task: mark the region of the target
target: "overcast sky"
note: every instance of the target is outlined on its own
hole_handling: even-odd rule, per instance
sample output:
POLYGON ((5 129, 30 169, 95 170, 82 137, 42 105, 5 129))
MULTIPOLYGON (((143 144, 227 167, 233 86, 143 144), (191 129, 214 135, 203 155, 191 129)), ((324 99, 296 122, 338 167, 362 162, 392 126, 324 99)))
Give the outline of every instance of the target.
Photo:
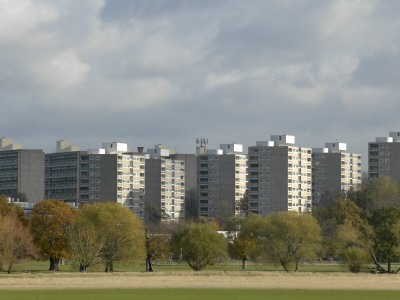
POLYGON ((295 134, 297 146, 322 147, 325 142, 336 141, 346 142, 350 151, 367 155, 367 143, 377 136, 387 136, 389 131, 400 131, 399 113, 400 67, 400 1, 305 1, 262 1, 224 0, 180 1, 86 0, 82 1, 60 0, 0 0, 0 62, 1 136, 10 137, 25 148, 40 148, 48 152, 54 152, 56 140, 68 140, 82 149, 99 148, 102 142, 116 141, 127 142, 132 149, 141 146, 152 148, 154 144, 163 143, 181 153, 195 153, 195 137, 208 137, 210 148, 216 148, 221 143, 243 143, 246 148, 259 140, 268 140, 271 134, 295 134))

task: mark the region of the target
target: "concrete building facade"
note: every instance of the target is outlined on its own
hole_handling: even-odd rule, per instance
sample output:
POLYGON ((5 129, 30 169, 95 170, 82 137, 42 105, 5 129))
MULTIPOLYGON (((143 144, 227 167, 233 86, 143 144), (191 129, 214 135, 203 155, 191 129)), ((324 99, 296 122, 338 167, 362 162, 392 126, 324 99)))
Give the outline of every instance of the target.
POLYGON ((166 145, 156 145, 154 149, 148 149, 149 158, 146 159, 145 170, 146 175, 145 178, 146 193, 145 198, 145 207, 148 211, 151 206, 153 206, 161 210, 162 214, 162 219, 165 221, 176 221, 185 217, 185 161, 183 160, 170 158, 170 154, 176 154, 176 151, 171 151, 164 146, 166 145))
POLYGON ((206 218, 214 218, 222 221, 232 216, 240 215, 240 200, 245 195, 247 186, 246 176, 247 174, 247 157, 243 153, 243 146, 239 144, 221 144, 220 149, 212 150, 206 150, 205 153, 198 156, 198 183, 199 215, 206 218))
POLYGON ((145 155, 126 152, 128 149, 126 144, 114 142, 110 143, 103 143, 102 148, 98 149, 90 149, 87 151, 79 151, 79 147, 73 146, 65 145, 65 141, 62 141, 65 147, 59 147, 59 141, 57 144, 57 150, 61 152, 46 154, 46 198, 61 200, 72 203, 78 206, 88 203, 106 202, 110 201, 120 203, 135 212, 136 216, 143 217, 144 213, 145 173, 145 155))
POLYGON ((311 213, 312 201, 312 196, 311 192, 312 184, 312 157, 311 148, 299 147, 295 146, 295 137, 288 135, 272 135, 270 141, 258 141, 255 146, 248 147, 249 164, 248 162, 248 177, 249 211, 264 216, 272 212, 287 211, 294 211, 300 213, 311 213))
POLYGON ((13 144, 11 139, 7 138, 0 138, 0 195, 4 195, 8 197, 18 197, 19 194, 24 194, 29 202, 35 203, 44 200, 45 196, 44 191, 44 163, 45 155, 42 150, 30 149, 20 149, 22 148, 20 144, 13 144))
POLYGON ((388 137, 377 137, 374 142, 368 142, 368 174, 370 181, 381 176, 388 176, 392 179, 400 181, 400 132, 390 132, 388 137))
POLYGON ((312 148, 312 202, 313 206, 328 206, 342 194, 344 194, 351 190, 358 190, 361 186, 362 173, 361 166, 361 154, 347 153, 347 147, 346 143, 335 142, 325 143, 325 148, 312 148))

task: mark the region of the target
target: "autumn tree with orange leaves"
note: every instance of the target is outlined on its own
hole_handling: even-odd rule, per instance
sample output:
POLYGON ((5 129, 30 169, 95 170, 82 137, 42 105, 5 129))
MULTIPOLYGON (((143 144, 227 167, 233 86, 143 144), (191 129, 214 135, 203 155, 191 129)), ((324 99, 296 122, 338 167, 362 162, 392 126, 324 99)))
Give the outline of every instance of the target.
POLYGON ((49 200, 44 200, 36 204, 32 212, 31 221, 31 231, 34 238, 34 242, 43 258, 48 258, 50 261, 50 271, 58 271, 58 264, 61 259, 70 257, 70 253, 66 237, 66 230, 70 224, 74 221, 78 213, 78 210, 63 202, 58 200, 48 199, 49 200))
POLYGON ((0 258, 1 266, 7 266, 8 273, 11 273, 13 265, 21 260, 35 255, 35 247, 33 243, 32 235, 27 228, 17 217, 12 215, 8 215, 4 216, 0 215, 0 258))

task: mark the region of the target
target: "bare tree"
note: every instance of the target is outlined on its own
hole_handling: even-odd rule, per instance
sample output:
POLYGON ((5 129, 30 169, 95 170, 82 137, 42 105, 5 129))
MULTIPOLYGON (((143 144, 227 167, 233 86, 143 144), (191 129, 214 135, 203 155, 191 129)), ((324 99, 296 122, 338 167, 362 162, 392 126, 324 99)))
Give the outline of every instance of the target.
POLYGON ((33 257, 35 253, 35 248, 33 243, 33 239, 29 231, 15 216, 0 216, 0 253, 1 265, 8 265, 8 273, 12 273, 11 272, 13 265, 22 259, 29 257, 33 257))

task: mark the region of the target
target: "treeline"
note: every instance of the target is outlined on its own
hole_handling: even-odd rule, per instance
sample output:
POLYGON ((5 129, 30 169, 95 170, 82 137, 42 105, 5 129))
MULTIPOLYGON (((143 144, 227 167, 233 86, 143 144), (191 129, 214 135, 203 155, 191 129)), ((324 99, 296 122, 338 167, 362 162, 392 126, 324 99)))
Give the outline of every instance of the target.
POLYGON ((45 200, 36 204, 30 216, 25 216, 22 208, 0 196, 0 269, 6 268, 10 273, 14 264, 23 259, 30 258, 40 260, 48 259, 50 263, 49 270, 58 270, 58 264, 61 259, 72 259, 78 262, 80 271, 85 271, 91 266, 103 263, 105 272, 113 271, 116 261, 139 261, 146 260, 146 271, 153 271, 152 260, 168 260, 172 259, 186 261, 193 270, 200 271, 205 267, 230 258, 241 260, 244 269, 248 260, 281 265, 285 271, 297 271, 302 262, 313 262, 325 258, 339 258, 353 272, 359 272, 363 269, 383 273, 397 273, 400 269, 392 266, 400 260, 400 189, 398 183, 386 177, 381 177, 358 191, 349 193, 337 199, 325 199, 326 203, 330 202, 327 208, 313 208, 313 215, 284 212, 270 214, 264 218, 251 213, 247 218, 231 217, 222 224, 202 218, 190 222, 160 223, 158 219, 145 225, 128 209, 119 204, 110 202, 84 206, 78 210, 61 201, 55 200, 45 200), (225 230, 225 237, 216 231, 225 230))

